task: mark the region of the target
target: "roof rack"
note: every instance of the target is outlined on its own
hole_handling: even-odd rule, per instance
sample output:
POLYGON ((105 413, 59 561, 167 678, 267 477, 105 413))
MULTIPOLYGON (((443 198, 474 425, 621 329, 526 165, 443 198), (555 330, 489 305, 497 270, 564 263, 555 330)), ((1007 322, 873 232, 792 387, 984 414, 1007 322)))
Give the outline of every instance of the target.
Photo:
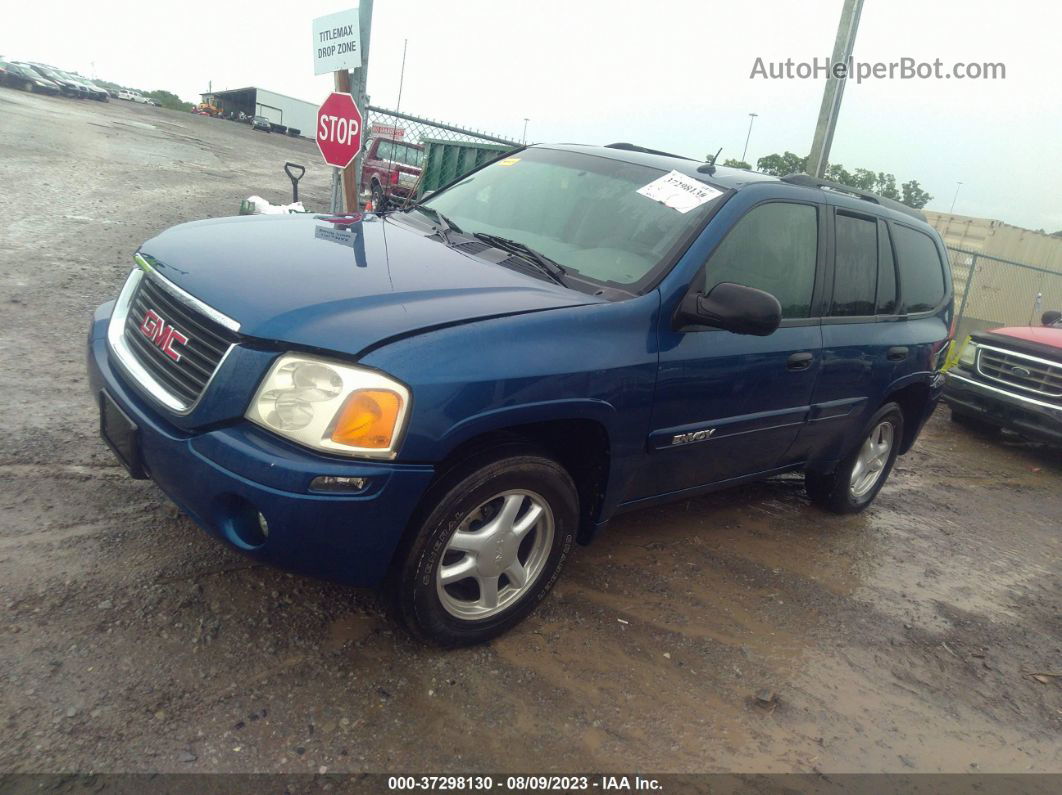
POLYGON ((923 221, 927 220, 925 215, 920 211, 892 199, 886 198, 871 192, 836 182, 818 178, 805 174, 796 173, 781 177, 781 181, 796 185, 807 187, 825 188, 837 192, 848 194, 910 216, 923 221))
POLYGON ((606 148, 611 148, 629 151, 634 151, 649 154, 671 157, 686 160, 693 160, 684 156, 653 149, 648 148, 625 142, 619 142, 606 145, 606 148))

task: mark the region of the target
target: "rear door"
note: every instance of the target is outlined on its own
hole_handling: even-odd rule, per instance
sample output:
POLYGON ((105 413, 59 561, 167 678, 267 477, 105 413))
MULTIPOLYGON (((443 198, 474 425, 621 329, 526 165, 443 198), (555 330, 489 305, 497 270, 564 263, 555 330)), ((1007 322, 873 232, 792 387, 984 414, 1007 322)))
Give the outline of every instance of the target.
POLYGON ((821 299, 816 285, 825 262, 824 205, 816 201, 766 201, 752 207, 738 220, 709 257, 697 282, 706 292, 720 282, 733 282, 765 290, 778 298, 783 308, 782 326, 768 337, 746 336, 716 329, 674 331, 668 318, 662 318, 660 366, 649 443, 657 493, 668 493, 767 471, 777 466, 805 423, 821 358, 821 334, 817 315, 821 299))
POLYGON ((840 207, 831 207, 829 213, 830 236, 833 244, 827 270, 830 293, 823 324, 822 370, 814 393, 809 423, 788 455, 791 460, 804 460, 829 450, 827 457, 835 458, 843 455, 844 441, 880 403, 897 370, 910 353, 897 340, 897 330, 903 319, 898 303, 898 284, 893 249, 887 224, 876 215, 840 207))

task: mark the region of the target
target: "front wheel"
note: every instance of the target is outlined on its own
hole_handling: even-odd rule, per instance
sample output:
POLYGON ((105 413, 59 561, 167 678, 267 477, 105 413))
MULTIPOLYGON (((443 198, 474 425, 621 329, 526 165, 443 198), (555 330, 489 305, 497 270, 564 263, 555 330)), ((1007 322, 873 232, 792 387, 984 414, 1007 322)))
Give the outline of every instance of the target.
POLYGON ((805 474, 805 485, 809 498, 816 504, 833 512, 845 514, 860 512, 870 505, 886 481, 893 467, 903 435, 904 419, 902 411, 896 403, 887 403, 876 413, 869 424, 869 428, 853 452, 841 462, 833 473, 826 474, 809 471, 805 474))
POLYGON ((401 551, 392 579, 392 602, 401 620, 417 638, 448 647, 477 644, 503 633, 526 617, 551 589, 573 544, 578 518, 578 496, 568 472, 554 460, 535 454, 496 454, 461 467, 443 478, 429 493, 414 525, 414 534, 401 551))
POLYGON ((374 212, 382 212, 385 210, 386 198, 384 191, 381 185, 377 183, 374 183, 371 190, 372 199, 374 212))

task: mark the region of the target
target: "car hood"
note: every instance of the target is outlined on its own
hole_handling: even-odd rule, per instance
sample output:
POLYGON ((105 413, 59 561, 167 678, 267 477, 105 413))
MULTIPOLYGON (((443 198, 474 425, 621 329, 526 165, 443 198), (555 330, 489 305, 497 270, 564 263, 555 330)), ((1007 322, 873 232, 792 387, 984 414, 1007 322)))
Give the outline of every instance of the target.
POLYGON ((601 298, 581 293, 458 251, 417 227, 372 215, 330 220, 328 215, 248 216, 200 221, 172 227, 144 244, 140 251, 162 275, 193 296, 237 321, 242 335, 355 355, 380 342, 428 329, 486 318, 601 302, 601 298))
POLYGON ((1045 346, 1062 349, 1062 328, 1040 326, 1036 327, 1009 327, 993 329, 991 333, 1015 338, 1045 346))
POLYGON ((976 342, 988 345, 995 345, 1008 350, 1013 350, 1054 361, 1062 362, 1062 328, 1029 326, 1031 327, 1011 327, 975 332, 971 335, 976 342))

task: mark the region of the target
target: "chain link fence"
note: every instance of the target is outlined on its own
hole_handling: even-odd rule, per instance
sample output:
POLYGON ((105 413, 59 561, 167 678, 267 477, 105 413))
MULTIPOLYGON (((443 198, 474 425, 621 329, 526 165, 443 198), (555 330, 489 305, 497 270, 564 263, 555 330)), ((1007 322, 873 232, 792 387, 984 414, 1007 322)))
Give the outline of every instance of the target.
POLYGON ((973 332, 1000 326, 1038 325, 1043 312, 1049 310, 1062 310, 1062 272, 1055 271, 962 249, 948 247, 948 251, 954 286, 957 323, 956 338, 960 342, 973 332))
MULTIPOLYGON (((436 189, 505 151, 520 146, 518 142, 493 134, 393 110, 369 105, 364 122, 365 151, 374 153, 377 163, 383 163, 383 172, 361 180, 362 201, 371 200, 375 209, 407 205, 421 196, 424 191, 436 189), (378 145, 373 145, 374 139, 381 139, 378 145)), ((332 195, 337 196, 335 184, 332 195)))
POLYGON ((419 144, 426 139, 451 141, 480 142, 518 146, 519 142, 481 131, 464 128, 442 122, 369 105, 366 129, 369 138, 382 137, 410 143, 419 144))

